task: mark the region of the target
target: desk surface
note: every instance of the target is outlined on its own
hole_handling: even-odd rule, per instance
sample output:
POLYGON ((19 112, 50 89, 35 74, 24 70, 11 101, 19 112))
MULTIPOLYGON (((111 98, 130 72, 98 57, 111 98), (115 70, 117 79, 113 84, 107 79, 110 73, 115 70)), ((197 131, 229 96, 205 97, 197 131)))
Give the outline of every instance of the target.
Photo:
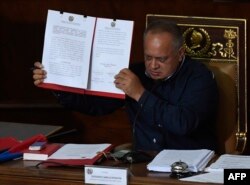
MULTIPOLYGON (((34 161, 24 161, 20 158, 19 160, 6 162, 0 164, 0 185, 11 185, 15 184, 24 185, 60 185, 80 185, 84 184, 84 170, 79 168, 61 167, 43 167, 37 168, 34 166, 38 163, 34 161)), ((130 174, 129 180, 129 184, 134 185, 165 185, 167 184, 172 185, 176 185, 180 184, 185 185, 205 185, 210 183, 203 183, 185 182, 174 179, 169 177, 169 173, 165 173, 151 172, 147 171, 145 162, 140 164, 122 165, 125 167, 129 168, 130 174)), ((116 162, 109 161, 105 161, 100 165, 107 166, 117 166, 116 162)))
POLYGON ((24 123, 6 122, 4 122, 0 121, 0 137, 6 137, 11 136, 17 139, 18 140, 24 140, 38 134, 42 134, 46 136, 48 136, 52 134, 61 129, 62 129, 62 126, 47 125, 43 125, 24 123))

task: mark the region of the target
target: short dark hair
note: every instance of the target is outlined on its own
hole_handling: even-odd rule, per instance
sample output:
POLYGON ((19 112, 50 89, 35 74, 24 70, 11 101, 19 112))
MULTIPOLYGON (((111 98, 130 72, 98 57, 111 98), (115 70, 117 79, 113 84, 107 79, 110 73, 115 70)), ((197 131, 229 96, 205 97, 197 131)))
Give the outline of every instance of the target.
POLYGON ((166 20, 164 19, 156 19, 158 20, 154 20, 148 24, 144 32, 144 39, 149 32, 154 34, 157 33, 167 32, 173 35, 174 39, 175 39, 173 43, 177 50, 178 49, 183 45, 184 40, 182 34, 182 32, 180 28, 175 22, 166 20))

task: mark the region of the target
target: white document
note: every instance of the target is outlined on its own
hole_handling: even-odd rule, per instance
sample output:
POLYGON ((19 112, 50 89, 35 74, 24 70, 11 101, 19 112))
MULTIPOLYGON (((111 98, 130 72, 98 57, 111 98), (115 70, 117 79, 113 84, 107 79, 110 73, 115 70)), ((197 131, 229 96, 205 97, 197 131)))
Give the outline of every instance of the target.
POLYGON ((179 179, 182 181, 196 182, 209 183, 218 183, 223 184, 224 182, 224 173, 222 172, 211 172, 207 173, 196 175, 189 177, 179 179))
POLYGON ((90 90, 99 91, 109 92, 109 91, 117 93, 122 93, 122 91, 114 86, 114 77, 120 70, 124 68, 128 68, 129 61, 130 57, 130 52, 132 37, 133 25, 131 21, 122 20, 118 20, 114 21, 110 19, 101 18, 97 18, 93 48, 92 64, 90 73, 91 77, 90 87, 89 88, 90 90))
POLYGON ((181 161, 187 163, 189 171, 194 172, 203 171, 207 164, 212 158, 214 155, 214 151, 209 150, 205 149, 200 149, 202 150, 164 150, 159 153, 153 160, 152 162, 147 165, 148 170, 153 171, 167 172, 171 172, 171 165, 176 162, 181 161))
POLYGON ((103 151, 111 145, 112 144, 66 144, 58 150, 49 157, 49 159, 91 159, 95 157, 98 153, 103 151))
POLYGON ((225 169, 249 169, 250 165, 250 156, 241 155, 237 155, 225 154, 223 155, 222 155, 213 163, 205 170, 208 171, 221 171, 221 172, 225 169))
POLYGON ((61 13, 58 11, 49 10, 47 20, 45 36, 42 62, 47 73, 47 77, 44 82, 54 84, 79 88, 87 88, 89 72, 90 57, 91 51, 91 46, 96 19, 95 17, 85 17, 81 15, 66 13, 67 12, 61 13))
POLYGON ((132 40, 133 28, 134 22, 126 20, 116 20, 104 18, 100 18, 69 13, 50 10, 48 12, 45 36, 42 62, 47 73, 47 77, 41 87, 74 92, 85 93, 85 90, 92 92, 100 92, 100 94, 94 94, 103 96, 107 93, 120 94, 124 96, 124 92, 116 88, 114 82, 114 77, 122 68, 128 68, 129 64, 132 40))

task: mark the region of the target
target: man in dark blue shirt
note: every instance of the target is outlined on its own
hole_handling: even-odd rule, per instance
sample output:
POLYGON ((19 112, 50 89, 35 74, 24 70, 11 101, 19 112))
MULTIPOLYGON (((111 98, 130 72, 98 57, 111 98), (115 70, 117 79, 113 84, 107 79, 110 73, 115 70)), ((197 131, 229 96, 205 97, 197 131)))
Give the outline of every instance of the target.
MULTIPOLYGON (((179 28, 176 24, 162 20, 158 20, 149 24, 144 33, 144 63, 137 64, 128 69, 122 69, 114 78, 114 82, 117 87, 126 93, 126 101, 116 99, 59 92, 57 96, 61 104, 68 108, 92 115, 102 114, 106 114, 111 112, 125 104, 126 106, 133 130, 134 142, 135 149, 139 150, 154 151, 159 151, 163 149, 200 149, 204 148, 216 150, 215 125, 215 120, 218 101, 218 95, 216 83, 212 72, 207 69, 203 64, 192 60, 185 56, 185 51, 183 47, 183 39, 182 34, 179 28)), ((35 85, 39 85, 47 75, 41 63, 36 62, 33 77, 35 85)))

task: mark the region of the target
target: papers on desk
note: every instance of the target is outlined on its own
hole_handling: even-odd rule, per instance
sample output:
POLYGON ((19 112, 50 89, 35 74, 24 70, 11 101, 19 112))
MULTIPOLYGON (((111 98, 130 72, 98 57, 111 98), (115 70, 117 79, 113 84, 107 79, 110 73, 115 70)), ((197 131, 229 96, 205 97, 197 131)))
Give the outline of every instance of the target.
POLYGON ((212 158, 214 155, 214 151, 209 150, 205 149, 200 149, 202 150, 164 150, 159 153, 153 160, 152 162, 147 165, 147 169, 151 171, 167 172, 171 172, 171 165, 175 162, 180 161, 184 162, 188 164, 188 169, 192 172, 194 172, 203 171, 207 164, 212 158))
POLYGON ((223 172, 224 169, 249 169, 250 165, 250 156, 237 155, 225 154, 223 155, 222 155, 213 163, 205 170, 210 172, 215 171, 219 171, 223 172))
POLYGON ((50 156, 46 162, 51 163, 51 165, 55 164, 60 165, 70 165, 79 166, 88 165, 92 165, 96 163, 108 152, 112 149, 113 145, 109 144, 66 144, 50 156))
POLYGON ((219 183, 223 184, 224 183, 224 179, 223 172, 212 172, 208 173, 205 173, 197 175, 195 175, 193 176, 180 179, 182 181, 196 182, 209 183, 219 183))
POLYGON ((224 182, 224 169, 249 169, 250 163, 250 156, 249 156, 225 154, 223 155, 222 155, 213 163, 207 168, 204 170, 210 173, 206 173, 198 175, 197 175, 190 177, 180 179, 180 180, 185 181, 195 182, 214 183, 219 183, 223 184, 224 182))
POLYGON ((59 144, 54 143, 50 144, 46 144, 46 145, 43 149, 39 150, 34 150, 26 149, 23 154, 23 159, 26 160, 40 160, 44 161, 48 159, 50 155, 51 155, 61 147, 61 145, 59 144))
POLYGON ((96 156, 98 153, 103 151, 111 145, 112 144, 66 144, 58 150, 49 157, 49 159, 90 159, 96 156))

